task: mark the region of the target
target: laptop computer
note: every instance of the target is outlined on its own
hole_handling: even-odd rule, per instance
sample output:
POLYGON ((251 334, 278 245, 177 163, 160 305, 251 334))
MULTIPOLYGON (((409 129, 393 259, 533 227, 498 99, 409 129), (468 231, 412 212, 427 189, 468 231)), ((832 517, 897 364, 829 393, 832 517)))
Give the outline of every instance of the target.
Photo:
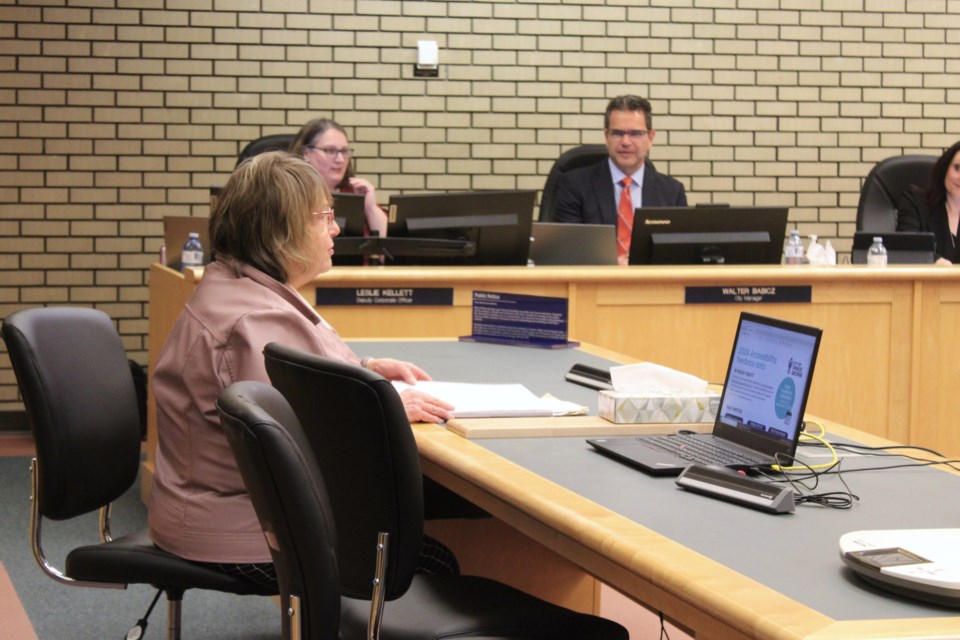
POLYGON ((678 476, 690 463, 745 469, 791 464, 800 434, 822 332, 821 329, 744 312, 739 321, 712 434, 658 435, 588 439, 588 443, 598 451, 654 475, 678 476), (723 450, 722 456, 715 456, 715 449, 723 450))
POLYGON ((930 232, 880 232, 858 231, 854 234, 852 253, 852 264, 866 264, 868 251, 873 242, 873 237, 882 237, 883 244, 887 250, 888 264, 934 264, 936 257, 936 243, 934 234, 930 232))
POLYGON ((533 222, 531 230, 530 258, 535 265, 617 265, 617 253, 615 227, 609 225, 533 222))

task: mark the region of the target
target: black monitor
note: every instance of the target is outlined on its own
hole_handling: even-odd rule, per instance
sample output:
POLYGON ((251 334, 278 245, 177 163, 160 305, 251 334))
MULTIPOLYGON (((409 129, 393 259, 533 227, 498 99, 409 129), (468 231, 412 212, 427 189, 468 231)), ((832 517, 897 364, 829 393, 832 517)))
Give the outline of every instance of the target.
POLYGON ((536 196, 536 190, 509 190, 399 195, 391 196, 388 209, 388 237, 383 245, 387 264, 429 265, 440 264, 497 265, 527 265, 533 212, 536 196), (397 248, 397 252, 391 252, 391 245, 397 248))
POLYGON ((856 231, 854 237, 852 252, 852 264, 867 264, 867 253, 875 237, 881 237, 888 256, 888 264, 933 264, 936 259, 936 244, 935 235, 931 232, 880 232, 856 231))
POLYGON ((358 194, 333 192, 333 199, 334 219, 340 228, 340 237, 354 237, 363 236, 366 224, 365 211, 365 196, 358 194))
POLYGON ((366 263, 366 254, 357 248, 363 240, 366 226, 365 209, 365 196, 358 194, 333 192, 333 199, 334 219, 340 228, 340 233, 334 240, 335 253, 333 259, 333 264, 339 266, 358 266, 366 263))
POLYGON ((635 211, 629 260, 630 265, 759 264, 779 264, 781 260, 787 221, 788 209, 781 207, 736 207, 711 205, 707 206, 662 208, 640 208, 635 211))

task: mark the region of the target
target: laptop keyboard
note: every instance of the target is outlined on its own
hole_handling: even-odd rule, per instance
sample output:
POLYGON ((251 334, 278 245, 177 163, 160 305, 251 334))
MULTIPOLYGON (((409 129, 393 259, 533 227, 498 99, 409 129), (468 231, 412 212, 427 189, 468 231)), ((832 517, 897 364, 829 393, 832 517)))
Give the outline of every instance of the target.
POLYGON ((674 435, 661 435, 643 436, 642 440, 660 449, 670 452, 683 459, 703 464, 734 465, 752 466, 765 463, 763 461, 743 455, 740 451, 718 440, 690 434, 678 434, 674 435))

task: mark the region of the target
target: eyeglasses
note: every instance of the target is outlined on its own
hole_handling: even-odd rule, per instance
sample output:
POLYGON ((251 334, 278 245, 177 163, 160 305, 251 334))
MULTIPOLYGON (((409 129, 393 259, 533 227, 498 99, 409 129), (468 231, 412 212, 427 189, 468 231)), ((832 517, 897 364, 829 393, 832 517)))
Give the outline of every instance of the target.
POLYGON ((342 155, 344 159, 348 159, 353 155, 354 151, 352 148, 320 147, 308 146, 305 148, 321 152, 329 159, 335 159, 338 155, 342 155))
POLYGON ((607 135, 614 140, 620 140, 627 136, 634 141, 639 141, 648 136, 649 132, 648 130, 626 130, 612 129, 607 131, 607 135))
POLYGON ((326 223, 328 230, 332 230, 337 227, 337 223, 334 216, 335 213, 333 208, 328 208, 318 212, 314 212, 313 215, 318 216, 326 223))

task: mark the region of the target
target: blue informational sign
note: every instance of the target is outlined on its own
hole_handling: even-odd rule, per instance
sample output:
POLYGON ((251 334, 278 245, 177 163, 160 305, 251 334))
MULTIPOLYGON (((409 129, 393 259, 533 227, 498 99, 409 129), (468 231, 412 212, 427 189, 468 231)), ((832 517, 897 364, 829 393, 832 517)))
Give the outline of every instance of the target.
POLYGON ((480 291, 474 291, 472 309, 472 335, 460 338, 464 340, 490 342, 547 348, 559 348, 578 345, 579 343, 568 341, 568 299, 562 298, 480 291))

